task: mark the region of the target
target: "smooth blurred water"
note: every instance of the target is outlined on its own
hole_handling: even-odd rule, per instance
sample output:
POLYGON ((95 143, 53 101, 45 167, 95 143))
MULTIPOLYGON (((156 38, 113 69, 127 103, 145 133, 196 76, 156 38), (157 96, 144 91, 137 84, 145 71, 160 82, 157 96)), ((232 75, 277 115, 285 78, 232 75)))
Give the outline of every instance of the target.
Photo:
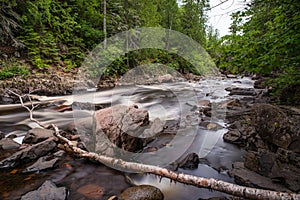
MULTIPOLYGON (((203 80, 195 83, 182 82, 180 83, 166 83, 158 85, 144 86, 140 85, 132 86, 116 87, 107 91, 93 92, 73 96, 53 97, 37 97, 44 105, 34 111, 34 118, 40 121, 44 124, 49 124, 53 123, 62 128, 73 122, 75 117, 75 121, 80 118, 91 117, 94 111, 86 111, 82 110, 58 112, 57 107, 64 105, 71 105, 73 101, 86 103, 89 102, 106 107, 112 105, 122 104, 127 105, 137 104, 141 108, 148 110, 150 119, 160 118, 162 121, 178 119, 183 123, 187 123, 186 117, 189 115, 196 115, 199 108, 198 100, 208 100, 213 103, 221 102, 231 98, 225 88, 230 87, 235 87, 248 88, 253 87, 253 82, 250 78, 230 79, 215 78, 203 80)), ((217 131, 201 129, 199 126, 196 136, 188 149, 189 152, 194 152, 200 155, 202 162, 196 170, 180 170, 184 173, 207 177, 211 177, 231 182, 233 181, 226 173, 231 167, 232 163, 241 159, 243 152, 235 146, 223 142, 222 136, 227 131, 224 120, 225 116, 212 116, 211 122, 215 122, 225 127, 217 131)), ((177 183, 170 183, 170 181, 165 179, 160 179, 152 175, 133 175, 132 173, 131 177, 136 184, 147 184, 154 185, 160 188, 165 194, 165 199, 176 199, 187 200, 217 196, 225 196, 223 194, 193 187, 177 183)), ((15 134, 17 136, 16 141, 21 142, 23 137, 29 129, 38 126, 29 120, 29 113, 18 105, 0 105, 0 130, 7 135, 15 134)))

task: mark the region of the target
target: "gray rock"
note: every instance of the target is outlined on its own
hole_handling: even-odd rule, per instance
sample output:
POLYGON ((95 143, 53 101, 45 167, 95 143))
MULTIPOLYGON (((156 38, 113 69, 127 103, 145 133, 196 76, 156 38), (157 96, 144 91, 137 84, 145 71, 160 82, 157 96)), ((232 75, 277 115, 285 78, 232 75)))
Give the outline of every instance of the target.
POLYGON ((44 129, 40 128, 36 128, 29 130, 27 134, 25 136, 23 140, 23 143, 30 144, 35 144, 43 141, 53 136, 54 132, 53 130, 44 129))
POLYGON ((153 186, 147 185, 141 185, 139 186, 131 187, 125 190, 120 196, 120 200, 163 200, 164 198, 163 193, 157 188, 153 186))
POLYGON ((20 147, 20 144, 9 138, 4 138, 0 140, 0 149, 7 150, 16 149, 20 147))
POLYGON ((234 144, 240 144, 242 143, 241 139, 241 135, 239 131, 237 130, 233 130, 235 131, 229 131, 223 135, 223 140, 226 142, 234 144))
POLYGON ((24 173, 31 172, 39 171, 49 169, 54 168, 57 163, 59 159, 57 158, 50 159, 49 156, 43 156, 45 157, 40 157, 35 163, 28 167, 24 170, 23 171, 24 173))
POLYGON ((158 82, 160 83, 164 83, 173 82, 173 76, 169 74, 166 74, 158 77, 158 82))
POLYGON ((37 159, 38 158, 45 155, 56 147, 56 143, 54 142, 54 138, 50 138, 40 143, 30 146, 15 153, 9 157, 1 161, 0 162, 0 168, 10 168, 15 167, 21 164, 27 163, 37 159))
POLYGON ((203 121, 199 123, 199 126, 205 129, 210 130, 216 131, 221 129, 224 127, 218 124, 218 123, 206 121, 203 121))
POLYGON ((0 132, 0 139, 4 138, 5 136, 5 135, 1 130, 0 132))
POLYGON ((36 190, 28 193, 22 196, 21 200, 65 200, 67 197, 67 189, 64 187, 57 187, 53 182, 48 180, 43 183, 43 185, 36 190))
POLYGON ((184 158, 180 161, 178 163, 178 167, 183 168, 194 169, 198 168, 198 167, 200 160, 198 154, 194 153, 191 153, 189 154, 184 158))
POLYGON ((229 78, 237 78, 237 75, 233 74, 227 74, 226 77, 229 78))
POLYGON ((257 93, 256 93, 255 89, 251 88, 225 88, 227 89, 225 90, 230 92, 229 95, 234 95, 249 96, 256 96, 257 93))
POLYGON ((58 150, 60 151, 55 152, 53 155, 60 158, 65 156, 66 154, 66 152, 62 150, 58 150))
POLYGON ((254 118, 253 123, 258 134, 259 134, 262 139, 275 145, 286 149, 288 148, 292 141, 292 135, 289 121, 287 115, 279 108, 275 106, 268 104, 255 104, 253 107, 254 118))
POLYGON ((245 168, 244 163, 240 162, 237 162, 233 164, 233 169, 229 172, 230 176, 234 177, 235 181, 239 184, 251 187, 255 187, 260 188, 272 190, 286 192, 290 192, 290 190, 279 184, 273 182, 272 179, 262 176, 256 173, 245 168))

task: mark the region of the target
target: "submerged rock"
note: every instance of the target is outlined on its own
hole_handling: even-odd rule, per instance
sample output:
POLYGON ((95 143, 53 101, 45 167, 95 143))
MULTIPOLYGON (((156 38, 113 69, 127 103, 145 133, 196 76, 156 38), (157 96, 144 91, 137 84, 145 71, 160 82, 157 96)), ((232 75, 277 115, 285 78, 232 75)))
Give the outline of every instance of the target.
POLYGON ((203 121, 199 123, 199 126, 208 130, 216 131, 221 129, 224 127, 220 125, 220 124, 212 122, 207 121, 203 121))
POLYGON ((83 186, 78 189, 77 188, 77 192, 90 199, 100 199, 102 198, 105 191, 103 187, 95 184, 88 184, 84 186, 83 186))
POLYGON ((147 185, 139 185, 141 186, 137 186, 131 187, 122 192, 120 196, 120 200, 163 200, 164 198, 164 196, 162 192, 157 188, 153 186, 147 185))
POLYGON ((65 200, 67 197, 67 189, 64 187, 57 187, 53 182, 48 180, 43 183, 43 185, 36 190, 28 193, 22 196, 21 200, 65 200))

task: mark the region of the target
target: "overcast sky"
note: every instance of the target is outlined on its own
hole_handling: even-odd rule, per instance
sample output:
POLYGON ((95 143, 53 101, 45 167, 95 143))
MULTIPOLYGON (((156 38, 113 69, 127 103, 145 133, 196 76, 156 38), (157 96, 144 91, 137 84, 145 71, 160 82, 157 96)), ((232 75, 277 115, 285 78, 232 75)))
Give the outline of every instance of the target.
MULTIPOLYGON (((210 0, 210 4, 212 8, 211 11, 208 12, 209 21, 209 25, 212 25, 214 28, 219 30, 220 36, 225 36, 223 35, 229 34, 229 29, 231 22, 231 16, 230 18, 231 13, 235 12, 244 8, 244 0, 210 0), (218 6, 217 5, 220 4, 221 2, 222 4, 218 6), (213 8, 215 6, 217 6, 218 7, 213 8)), ((251 0, 247 0, 248 3, 251 0)))

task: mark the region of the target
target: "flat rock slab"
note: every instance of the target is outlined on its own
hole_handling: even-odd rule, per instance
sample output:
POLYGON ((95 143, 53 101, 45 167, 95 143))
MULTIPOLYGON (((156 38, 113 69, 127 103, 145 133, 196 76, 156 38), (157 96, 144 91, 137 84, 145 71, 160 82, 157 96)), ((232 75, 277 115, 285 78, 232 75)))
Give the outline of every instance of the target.
POLYGON ((4 138, 0 140, 0 149, 4 150, 8 150, 17 149, 20 147, 20 144, 9 138, 4 138))
POLYGON ((42 142, 28 147, 22 150, 15 153, 9 157, 1 161, 0 162, 0 168, 10 168, 15 167, 21 164, 27 163, 37 159, 38 158, 45 155, 56 147, 56 143, 54 142, 54 138, 52 137, 42 142))
POLYGON ((259 188, 272 190, 276 191, 287 192, 291 192, 288 189, 280 185, 273 182, 272 181, 271 179, 260 175, 254 172, 247 169, 242 162, 237 162, 233 164, 233 168, 229 173, 230 175, 234 177, 235 181, 239 184, 251 187, 255 187, 259 188))
POLYGON ((49 159, 49 157, 47 156, 43 156, 45 157, 40 157, 35 163, 25 169, 23 172, 32 172, 44 170, 54 168, 57 163, 59 159, 57 158, 49 159))
POLYGON ((53 130, 44 129, 40 128, 34 128, 30 130, 29 130, 27 134, 25 136, 23 140, 23 143, 30 144, 35 144, 43 141, 53 136, 54 132, 53 130))
POLYGON ((67 196, 67 189, 64 187, 58 187, 51 181, 45 181, 41 187, 34 191, 28 193, 23 196, 22 196, 21 200, 65 200, 67 196))

